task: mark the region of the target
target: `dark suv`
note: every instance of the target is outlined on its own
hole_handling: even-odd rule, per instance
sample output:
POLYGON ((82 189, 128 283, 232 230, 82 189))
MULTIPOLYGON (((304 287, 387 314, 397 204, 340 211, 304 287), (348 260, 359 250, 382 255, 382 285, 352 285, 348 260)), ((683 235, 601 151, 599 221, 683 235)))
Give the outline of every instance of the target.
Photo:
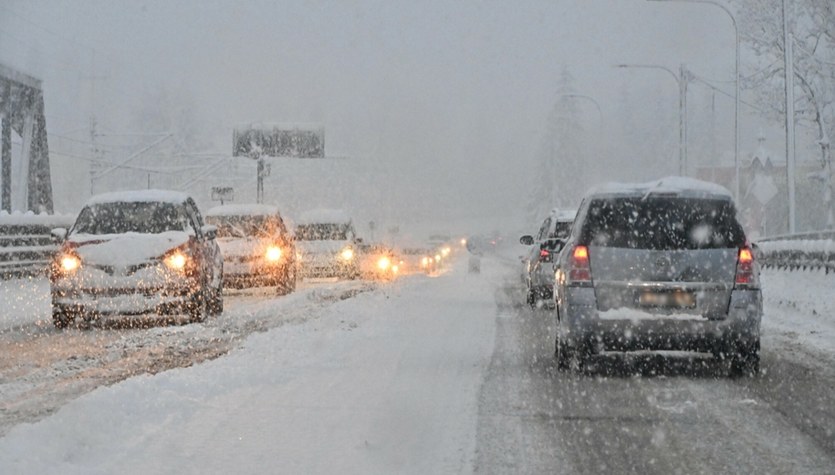
POLYGON ((557 264, 555 291, 558 323, 556 354, 560 368, 602 351, 657 350, 686 350, 712 353, 715 357, 730 358, 732 374, 755 374, 759 371, 760 329, 762 305, 758 266, 738 220, 731 196, 723 187, 685 178, 668 178, 656 182, 639 185, 609 185, 591 192, 583 199, 575 224, 557 264))

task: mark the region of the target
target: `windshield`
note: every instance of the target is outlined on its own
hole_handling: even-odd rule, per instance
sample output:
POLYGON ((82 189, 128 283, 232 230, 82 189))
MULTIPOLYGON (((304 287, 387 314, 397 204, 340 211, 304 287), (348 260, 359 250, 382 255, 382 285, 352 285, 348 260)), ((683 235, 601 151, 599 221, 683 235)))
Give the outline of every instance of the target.
POLYGON ((331 240, 348 240, 348 226, 344 224, 309 224, 296 226, 296 239, 304 241, 331 240))
POLYGON ((191 227, 182 206, 170 203, 152 202, 114 202, 94 205, 86 207, 80 212, 73 229, 73 234, 89 234, 96 235, 119 234, 131 232, 150 234, 157 234, 169 231, 190 231, 191 227))
POLYGON ((274 218, 267 216, 257 216, 246 215, 242 216, 206 216, 206 223, 217 226, 217 236, 221 238, 269 237, 275 234, 278 230, 274 218))
POLYGON ((734 208, 728 200, 721 200, 649 197, 645 198, 625 198, 597 199, 591 203, 582 231, 581 242, 603 247, 656 250, 683 250, 728 248, 741 246, 746 242, 743 230, 734 216, 734 208))

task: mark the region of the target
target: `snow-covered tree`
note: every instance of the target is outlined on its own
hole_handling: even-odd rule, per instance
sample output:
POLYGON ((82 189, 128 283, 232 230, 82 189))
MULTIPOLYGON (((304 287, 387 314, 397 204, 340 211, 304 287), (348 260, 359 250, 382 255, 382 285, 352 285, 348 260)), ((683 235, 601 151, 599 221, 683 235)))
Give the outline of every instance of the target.
MULTIPOLYGON (((833 227, 833 189, 835 185, 829 149, 830 139, 835 132, 835 3, 829 0, 788 1, 787 13, 794 40, 795 119, 800 123, 810 124, 814 128, 821 165, 820 177, 826 184, 826 199, 828 210, 827 226, 833 227)), ((738 15, 743 39, 755 54, 758 60, 744 76, 746 87, 753 90, 759 104, 771 113, 775 119, 782 120, 785 116, 784 87, 784 45, 782 0, 737 0, 738 11, 746 13, 738 15)))

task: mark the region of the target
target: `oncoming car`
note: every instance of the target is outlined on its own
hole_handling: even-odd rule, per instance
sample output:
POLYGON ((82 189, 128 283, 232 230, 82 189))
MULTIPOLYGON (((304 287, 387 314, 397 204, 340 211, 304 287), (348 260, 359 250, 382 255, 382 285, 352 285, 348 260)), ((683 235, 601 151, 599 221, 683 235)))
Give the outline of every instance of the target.
POLYGON ((297 252, 299 259, 300 272, 303 277, 334 277, 348 279, 356 279, 360 273, 358 259, 357 240, 350 216, 341 210, 333 210, 319 209, 302 214, 296 222, 295 235, 297 252))
POLYGON ((226 286, 238 288, 253 286, 275 286, 279 293, 285 294, 293 291, 296 286, 296 251, 295 246, 277 207, 263 204, 240 204, 215 207, 206 212, 206 221, 217 227, 217 240, 224 258, 224 282, 226 286))
POLYGON ((755 374, 759 371, 760 325, 763 310, 758 266, 736 214, 731 195, 723 187, 695 180, 673 177, 646 184, 605 186, 588 193, 582 202, 575 224, 559 259, 555 285, 558 325, 556 355, 560 368, 564 368, 602 351, 660 350, 711 352, 715 357, 730 359, 732 375, 755 374))
POLYGON ((141 191, 108 193, 92 197, 83 208, 69 231, 59 228, 52 233, 63 242, 51 265, 50 274, 53 321, 56 327, 65 327, 78 317, 88 322, 104 315, 135 315, 153 313, 161 315, 187 314, 192 322, 200 322, 209 314, 222 312, 223 304, 222 288, 223 262, 215 239, 216 227, 204 224, 196 205, 188 195, 172 191, 145 190, 141 191))
POLYGON ((379 244, 364 244, 358 246, 359 254, 358 258, 359 262, 360 273, 363 278, 382 280, 390 280, 397 276, 401 270, 401 266, 406 262, 400 260, 392 249, 386 246, 379 244))

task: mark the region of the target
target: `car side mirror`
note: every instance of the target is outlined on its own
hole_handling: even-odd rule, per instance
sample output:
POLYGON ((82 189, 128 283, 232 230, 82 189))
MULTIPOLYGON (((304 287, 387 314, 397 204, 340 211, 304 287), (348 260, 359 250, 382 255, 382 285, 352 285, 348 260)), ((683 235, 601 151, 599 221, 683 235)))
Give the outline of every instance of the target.
POLYGON ((217 236, 217 226, 213 225, 205 225, 200 229, 205 238, 209 240, 214 240, 217 236))
POLYGON ((520 238, 520 243, 523 245, 529 246, 533 244, 534 242, 534 238, 529 235, 525 235, 520 238))
POLYGON ((59 243, 64 241, 66 237, 67 233, 67 228, 58 227, 60 228, 55 228, 51 230, 51 235, 52 239, 55 243, 59 243))

